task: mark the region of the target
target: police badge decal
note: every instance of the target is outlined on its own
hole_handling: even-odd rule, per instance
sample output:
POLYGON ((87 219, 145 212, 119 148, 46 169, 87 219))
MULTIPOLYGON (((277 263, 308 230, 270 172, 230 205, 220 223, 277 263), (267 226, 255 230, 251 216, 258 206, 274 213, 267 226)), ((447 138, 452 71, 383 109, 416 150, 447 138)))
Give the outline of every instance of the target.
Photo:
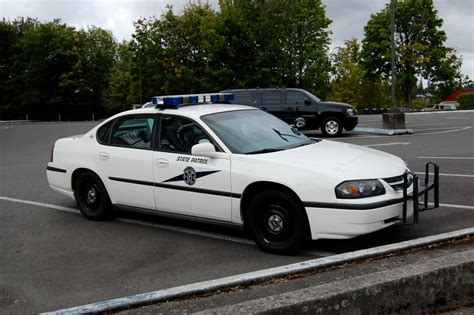
POLYGON ((194 185, 196 181, 196 171, 191 167, 186 167, 184 170, 183 179, 189 186, 194 185))

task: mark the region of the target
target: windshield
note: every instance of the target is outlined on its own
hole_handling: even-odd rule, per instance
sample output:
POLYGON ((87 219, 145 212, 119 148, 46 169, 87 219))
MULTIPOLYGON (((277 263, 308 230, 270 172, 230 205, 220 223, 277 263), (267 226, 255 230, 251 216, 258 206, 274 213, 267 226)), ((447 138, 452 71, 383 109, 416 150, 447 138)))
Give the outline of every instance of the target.
POLYGON ((241 110, 208 115, 200 117, 219 137, 233 153, 249 154, 253 154, 273 152, 297 147, 313 143, 313 141, 294 128, 274 116, 259 110, 241 110))
POLYGON ((307 91, 305 92, 307 93, 318 102, 319 102, 321 101, 322 100, 313 94, 307 91))

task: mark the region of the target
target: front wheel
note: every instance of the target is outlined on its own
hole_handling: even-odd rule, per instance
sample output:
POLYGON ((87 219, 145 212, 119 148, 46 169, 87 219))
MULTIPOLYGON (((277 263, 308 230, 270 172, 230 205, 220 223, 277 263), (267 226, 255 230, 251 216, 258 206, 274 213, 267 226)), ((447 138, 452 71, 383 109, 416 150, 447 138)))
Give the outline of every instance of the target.
POLYGON ((90 172, 79 174, 74 186, 74 193, 77 204, 82 214, 87 218, 93 220, 103 220, 108 218, 111 213, 111 205, 109 197, 105 188, 102 182, 98 176, 90 172))
POLYGON ((278 254, 291 254, 297 252, 308 238, 308 227, 307 218, 303 207, 292 198, 283 192, 279 191, 269 190, 259 194, 250 202, 246 220, 249 231, 257 245, 265 251, 278 254))
POLYGON ((341 122, 339 118, 333 117, 329 117, 325 119, 324 119, 321 126, 321 130, 324 135, 330 137, 336 137, 341 135, 343 130, 343 127, 341 122))

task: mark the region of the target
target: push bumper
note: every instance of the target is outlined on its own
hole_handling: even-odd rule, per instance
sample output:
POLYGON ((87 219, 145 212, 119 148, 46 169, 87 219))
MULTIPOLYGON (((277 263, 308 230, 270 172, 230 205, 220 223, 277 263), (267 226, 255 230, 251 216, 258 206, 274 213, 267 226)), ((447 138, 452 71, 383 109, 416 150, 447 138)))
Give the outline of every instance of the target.
POLYGON ((419 212, 435 209, 439 207, 439 166, 432 162, 428 162, 425 166, 425 175, 423 183, 420 183, 420 180, 416 174, 412 172, 408 172, 404 174, 404 183, 405 183, 403 191, 403 224, 409 223, 407 214, 408 208, 408 201, 413 200, 413 219, 412 223, 414 224, 418 223, 419 217, 419 212), (413 178, 413 191, 411 195, 408 194, 406 184, 408 181, 408 177, 409 173, 413 178), (429 203, 429 191, 433 191, 434 198, 432 206, 429 203), (433 179, 430 183, 430 170, 433 169, 433 179), (423 200, 421 204, 419 198, 422 196, 423 200))
POLYGON ((364 204, 323 204, 311 203, 305 204, 311 231, 312 239, 320 239, 324 238, 335 239, 347 239, 377 231, 396 224, 416 224, 419 220, 419 213, 423 211, 435 209, 439 207, 439 166, 430 162, 426 164, 425 172, 425 176, 422 180, 414 172, 408 172, 404 174, 403 179, 404 183, 401 198, 374 203, 364 204), (409 193, 407 189, 410 181, 411 176, 413 183, 413 190, 409 193), (433 203, 428 202, 430 193, 433 193, 433 203))

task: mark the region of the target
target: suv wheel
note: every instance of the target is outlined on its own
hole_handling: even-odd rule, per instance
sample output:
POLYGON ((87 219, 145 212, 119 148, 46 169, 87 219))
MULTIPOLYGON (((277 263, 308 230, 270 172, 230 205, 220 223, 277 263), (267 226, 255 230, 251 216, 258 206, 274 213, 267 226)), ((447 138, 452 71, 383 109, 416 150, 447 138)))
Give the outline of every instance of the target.
POLYGON ((321 126, 321 130, 324 135, 330 137, 336 137, 341 135, 343 130, 343 127, 341 122, 339 118, 333 117, 329 117, 325 119, 324 119, 321 126))

